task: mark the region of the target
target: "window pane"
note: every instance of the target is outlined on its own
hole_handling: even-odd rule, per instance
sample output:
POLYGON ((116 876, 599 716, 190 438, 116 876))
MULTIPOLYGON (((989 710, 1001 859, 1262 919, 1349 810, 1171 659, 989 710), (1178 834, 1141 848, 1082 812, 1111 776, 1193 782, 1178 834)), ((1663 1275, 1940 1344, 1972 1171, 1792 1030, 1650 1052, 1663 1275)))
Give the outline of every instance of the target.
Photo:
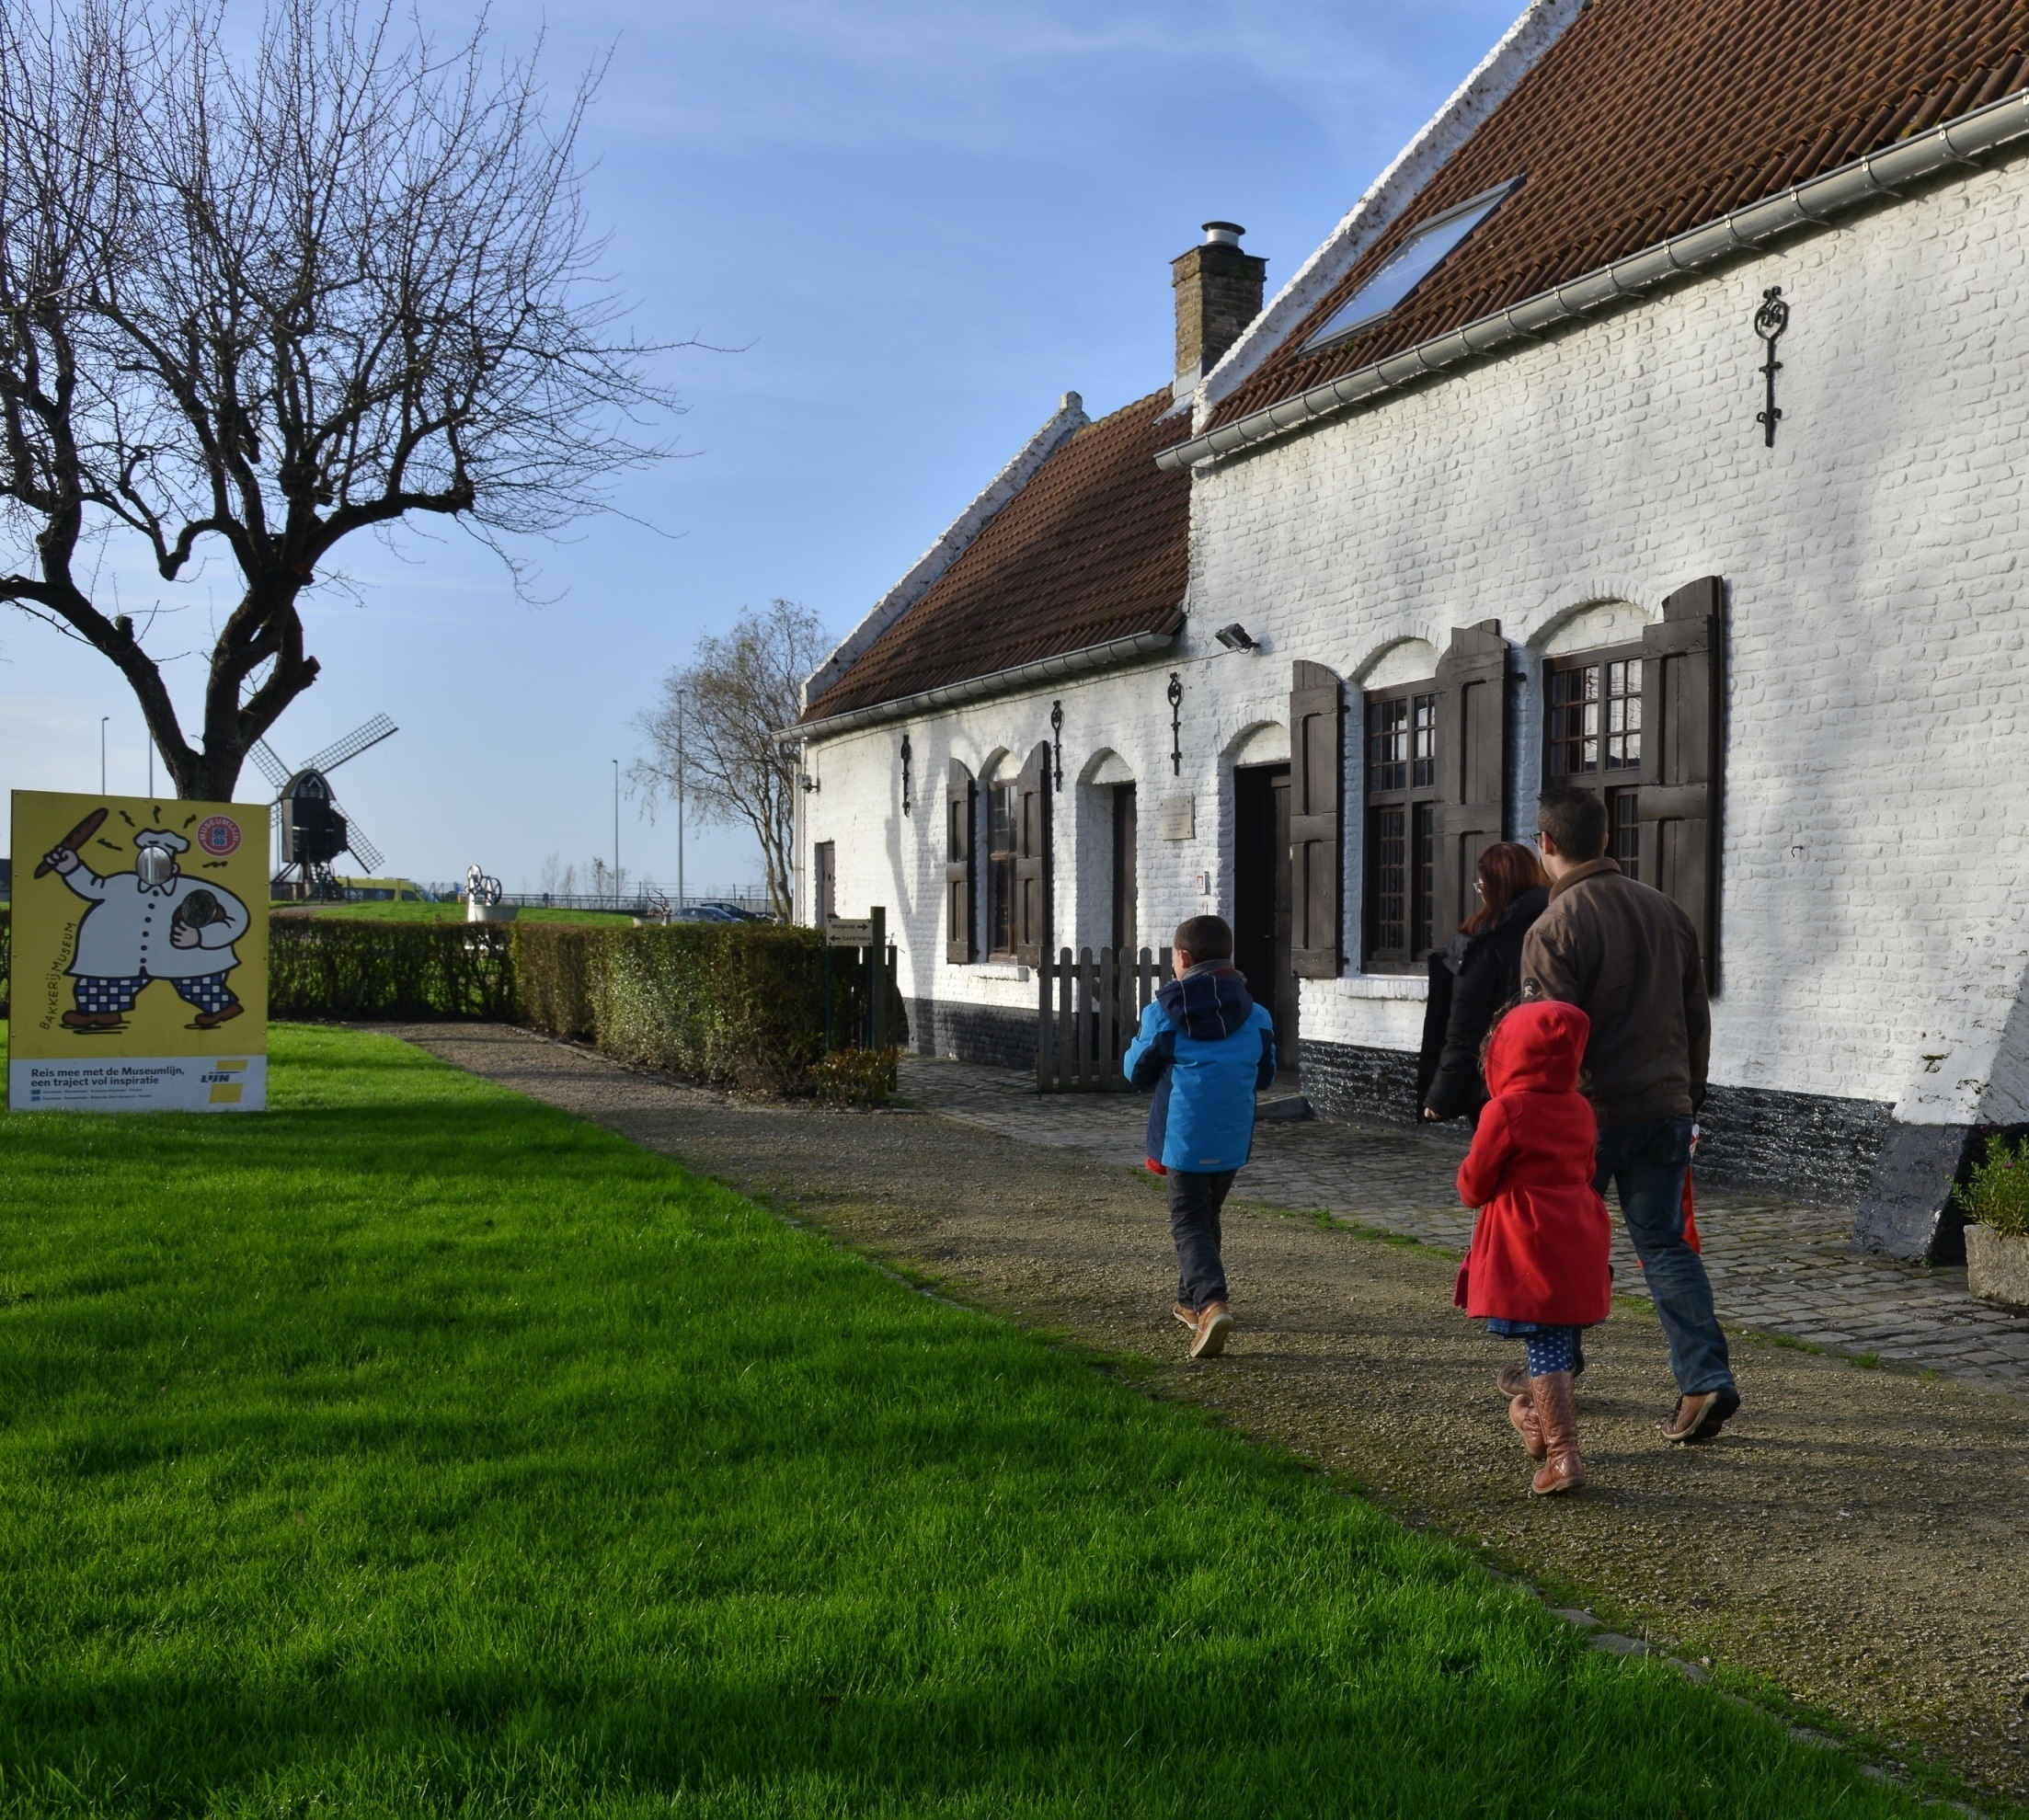
POLYGON ((1622 660, 1608 666, 1609 712, 1605 768, 1609 770, 1636 769, 1641 761, 1640 722, 1643 662, 1639 659, 1622 660))
POLYGON ((1553 777, 1571 776, 1599 770, 1601 666, 1595 664, 1567 665, 1553 670, 1550 675, 1549 772, 1553 777))
POLYGON ((997 955, 1012 952, 1012 916, 1014 865, 1011 858, 996 856, 989 864, 990 905, 990 950, 997 955))
POLYGON ((1401 957, 1407 950, 1407 813, 1400 807, 1374 810, 1372 820, 1373 873, 1370 887, 1374 951, 1401 957))
POLYGON ((1411 235, 1393 258, 1354 292, 1304 344, 1305 353, 1381 320, 1396 307, 1491 213, 1519 181, 1516 178, 1411 235))
POLYGON ((1413 741, 1412 748, 1412 787, 1420 789, 1434 786, 1436 780, 1436 738, 1437 698, 1433 693, 1412 698, 1413 741))
POLYGON ((1409 703, 1404 699, 1376 701, 1370 704, 1368 750, 1370 790, 1391 791, 1405 788, 1407 780, 1409 703))
POLYGON ((1412 958, 1425 955, 1435 945, 1434 933, 1436 816, 1434 804, 1418 804, 1414 808, 1415 868, 1409 951, 1412 958))
POLYGON ((1639 877, 1638 812, 1638 791, 1631 789, 1610 791, 1606 796, 1609 818, 1609 853, 1619 864, 1623 874, 1631 878, 1639 877))

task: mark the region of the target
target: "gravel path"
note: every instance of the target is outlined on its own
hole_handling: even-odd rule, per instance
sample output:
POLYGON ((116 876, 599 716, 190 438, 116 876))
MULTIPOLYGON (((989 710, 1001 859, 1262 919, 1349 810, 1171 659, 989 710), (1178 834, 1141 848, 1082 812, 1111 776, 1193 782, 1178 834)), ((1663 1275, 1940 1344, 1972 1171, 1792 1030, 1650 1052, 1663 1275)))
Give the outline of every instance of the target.
MULTIPOLYGON (((2016 1390, 2029 1389, 2029 1318, 1977 1301, 1967 1291, 1966 1267, 1903 1264, 1851 1250, 1852 1210, 1699 1183, 1697 1199, 1706 1262, 1720 1315, 1727 1324, 1797 1338, 1810 1346, 2016 1390)), ((1458 1203, 1453 1181, 1470 1135, 1462 1122, 1416 1127, 1376 1119, 1262 1123, 1246 1182, 1256 1202, 1287 1209, 1329 1209, 1344 1218, 1462 1252, 1474 1218, 1458 1203)), ((911 1100, 938 1113, 1033 1144, 1082 1147, 1132 1166, 1141 1158, 1146 1101, 1136 1095, 1055 1095, 1039 1102, 1030 1074, 917 1057, 903 1058, 903 1089, 911 1100)), ((1617 1221, 1613 1253, 1622 1289, 1645 1294, 1643 1277, 1617 1221)))
POLYGON ((1747 1409, 1715 1445, 1669 1450, 1653 1425, 1672 1399, 1660 1333, 1646 1304, 1628 1299, 1593 1339, 1580 1414, 1593 1485, 1577 1497, 1534 1503, 1492 1373, 1510 1354, 1450 1310, 1451 1254, 1330 1221, 1235 1206, 1228 1215, 1228 1259, 1240 1325, 1225 1359, 1191 1366, 1168 1312, 1175 1270, 1158 1185, 1086 1145, 1039 1146, 925 1110, 854 1114, 748 1103, 636 1071, 501 1026, 428 1025, 396 1031, 449 1061, 569 1111, 822 1224, 844 1242, 978 1305, 1097 1348, 1154 1360, 1153 1386, 1310 1456, 1411 1521, 1438 1526, 1628 1630, 1756 1680, 1902 1748, 1926 1748, 1997 1793, 2029 1797, 2029 1581, 2020 1563, 2029 1523, 2029 1407, 2012 1391, 1849 1363, 1742 1338, 1735 1354, 1747 1409))

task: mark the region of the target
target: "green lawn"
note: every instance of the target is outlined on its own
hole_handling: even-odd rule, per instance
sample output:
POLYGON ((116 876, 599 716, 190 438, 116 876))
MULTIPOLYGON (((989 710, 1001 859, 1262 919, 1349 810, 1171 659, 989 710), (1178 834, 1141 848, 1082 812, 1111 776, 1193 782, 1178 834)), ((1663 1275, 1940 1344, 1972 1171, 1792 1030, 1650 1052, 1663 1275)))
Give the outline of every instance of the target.
MULTIPOLYGON (((467 910, 464 901, 444 903, 431 902, 364 901, 353 903, 309 905, 312 915, 352 920, 417 921, 466 921, 467 910)), ((520 909, 518 919, 537 921, 631 926, 634 920, 631 913, 531 906, 520 909)), ((301 904, 279 903, 270 908, 294 910, 306 908, 301 904)))
POLYGON ((0 1813, 244 1815, 1448 1814, 1888 1814, 1913 1811, 1906 1798, 1656 1664, 1605 1658, 1526 1598, 1299 1467, 1125 1387, 1038 1338, 915 1293, 821 1239, 592 1127, 440 1067, 391 1039, 291 1027, 275 1032, 274 1113, 250 1117, 9 1116, 0 1143, 0 1813))

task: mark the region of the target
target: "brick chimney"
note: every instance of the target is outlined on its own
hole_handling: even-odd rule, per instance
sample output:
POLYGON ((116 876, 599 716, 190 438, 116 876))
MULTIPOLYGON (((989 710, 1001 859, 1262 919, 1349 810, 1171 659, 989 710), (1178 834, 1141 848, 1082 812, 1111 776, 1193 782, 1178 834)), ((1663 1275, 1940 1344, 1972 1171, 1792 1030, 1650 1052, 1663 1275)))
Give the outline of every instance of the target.
POLYGON ((1204 223, 1205 241, 1173 261, 1176 319, 1175 376, 1172 394, 1180 401, 1191 393, 1262 309, 1267 260, 1242 250, 1239 242, 1245 229, 1229 222, 1204 223))

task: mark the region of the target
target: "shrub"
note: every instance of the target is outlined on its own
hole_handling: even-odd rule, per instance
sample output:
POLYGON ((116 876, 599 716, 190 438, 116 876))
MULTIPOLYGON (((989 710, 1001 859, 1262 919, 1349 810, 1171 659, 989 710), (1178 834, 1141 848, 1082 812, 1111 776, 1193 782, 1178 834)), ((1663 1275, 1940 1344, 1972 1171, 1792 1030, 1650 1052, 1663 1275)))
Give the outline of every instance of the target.
MULTIPOLYGON (((567 1039, 589 1042, 614 1059, 749 1090, 797 1093, 813 1092, 824 1049, 825 1005, 824 946, 819 931, 781 925, 688 923, 611 930, 516 923, 515 950, 522 1016, 533 1026, 567 1039)), ((839 968, 832 980, 834 1030, 847 1033, 859 1027, 863 995, 854 969, 839 968)), ((889 1006, 894 1029, 902 1031, 900 999, 889 1006)))
POLYGON ((2005 1236, 2029 1236, 2029 1138, 2012 1146, 1998 1138, 1990 1140, 1985 1159, 1974 1168, 1966 1184, 1954 1188, 1951 1198, 1966 1219, 2005 1236))
POLYGON ((586 926, 554 923, 511 923, 519 1020, 565 1040, 590 1042, 595 1035, 591 990, 591 948, 601 932, 586 926))
POLYGON ((509 1018, 514 1013, 515 975, 504 925, 360 921, 286 914, 270 918, 269 1009, 273 1017, 312 1019, 509 1018))
POLYGON ((894 1091, 898 1082, 899 1052, 894 1047, 880 1050, 854 1047, 839 1048, 819 1059, 812 1070, 813 1085, 819 1097, 843 1105, 873 1106, 882 1104, 894 1091))

